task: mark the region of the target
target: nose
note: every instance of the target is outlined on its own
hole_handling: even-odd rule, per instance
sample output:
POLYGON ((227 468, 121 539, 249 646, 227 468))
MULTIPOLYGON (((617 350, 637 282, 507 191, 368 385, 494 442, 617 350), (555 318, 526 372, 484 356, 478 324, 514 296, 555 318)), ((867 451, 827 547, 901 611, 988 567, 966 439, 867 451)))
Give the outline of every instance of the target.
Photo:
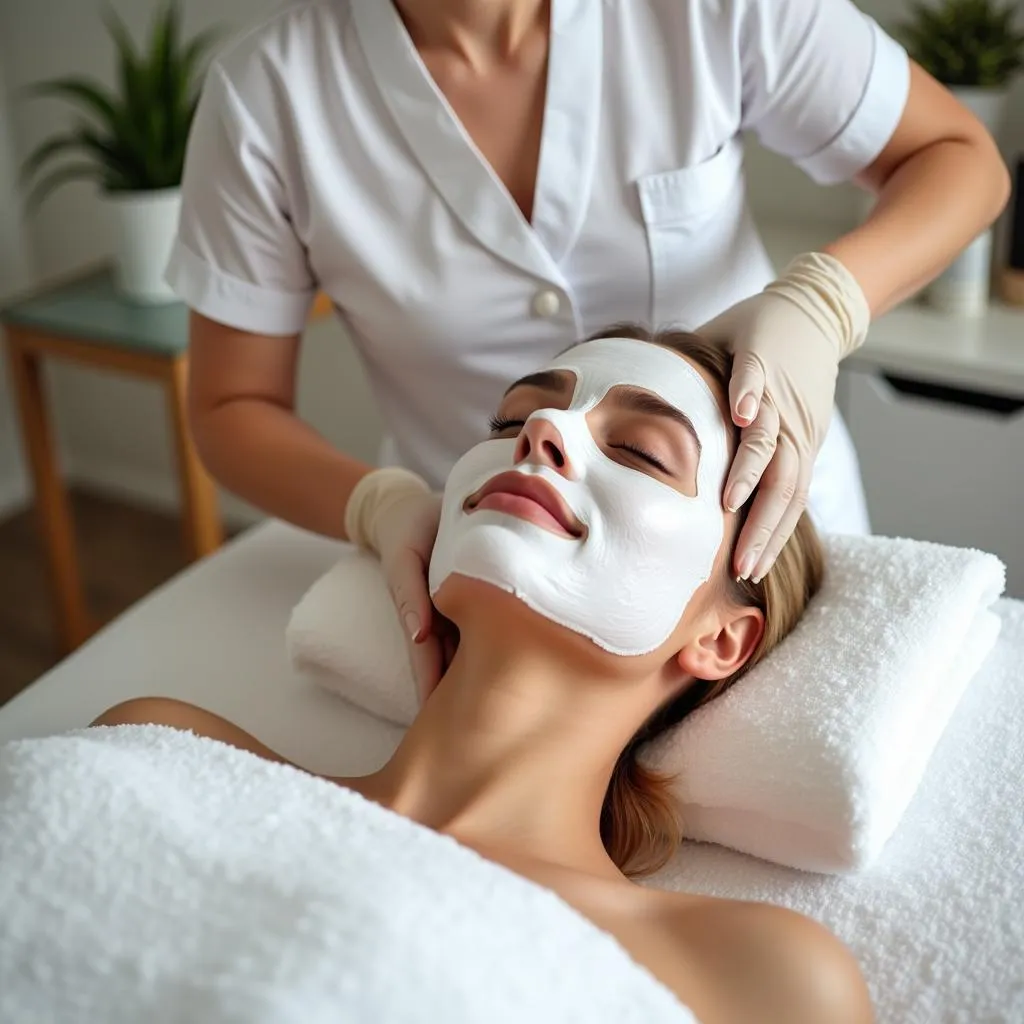
POLYGON ((514 456, 516 464, 526 462, 538 465, 544 465, 554 469, 563 475, 568 476, 570 469, 564 441, 560 432, 552 421, 542 416, 534 416, 527 420, 518 436, 514 456))

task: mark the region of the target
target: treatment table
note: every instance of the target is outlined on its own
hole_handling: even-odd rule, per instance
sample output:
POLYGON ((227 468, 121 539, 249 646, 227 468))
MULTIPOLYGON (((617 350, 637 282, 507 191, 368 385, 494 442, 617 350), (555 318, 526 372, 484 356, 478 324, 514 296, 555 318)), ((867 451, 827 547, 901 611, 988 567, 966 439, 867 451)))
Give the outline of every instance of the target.
MULTIPOLYGON (((1024 603, 1005 600, 995 606, 1004 623, 997 646, 966 693, 934 755, 915 798, 878 864, 858 875, 838 877, 803 874, 715 846, 687 843, 651 883, 667 887, 784 904, 821 920, 852 947, 868 979, 881 1024, 1024 1024, 1024 603)), ((284 632, 293 606, 340 554, 343 546, 272 520, 253 529, 151 594, 0 710, 0 741, 80 728, 113 704, 139 696, 167 696, 189 701, 228 718, 288 758, 319 774, 350 775, 372 771, 390 755, 402 733, 294 674, 287 657, 284 632)))

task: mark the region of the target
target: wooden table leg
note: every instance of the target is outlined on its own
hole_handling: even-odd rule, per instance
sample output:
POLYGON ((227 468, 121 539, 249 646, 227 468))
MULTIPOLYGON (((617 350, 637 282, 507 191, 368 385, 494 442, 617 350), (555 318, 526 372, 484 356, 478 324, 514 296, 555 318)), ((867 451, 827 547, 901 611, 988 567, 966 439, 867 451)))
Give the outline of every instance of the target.
POLYGON ((83 643, 92 632, 83 591, 75 545, 74 530, 66 491, 60 476, 52 427, 48 414, 42 372, 41 357, 18 344, 15 332, 9 331, 7 345, 13 387, 19 407, 22 437, 28 465, 34 481, 35 507, 49 572, 51 588, 55 605, 58 640, 62 653, 67 654, 83 643))
POLYGON ((168 396, 183 504, 183 520, 186 550, 190 558, 200 558, 215 551, 223 542, 223 529, 218 507, 216 487, 202 465, 190 434, 187 413, 187 357, 181 356, 171 362, 167 382, 168 396))

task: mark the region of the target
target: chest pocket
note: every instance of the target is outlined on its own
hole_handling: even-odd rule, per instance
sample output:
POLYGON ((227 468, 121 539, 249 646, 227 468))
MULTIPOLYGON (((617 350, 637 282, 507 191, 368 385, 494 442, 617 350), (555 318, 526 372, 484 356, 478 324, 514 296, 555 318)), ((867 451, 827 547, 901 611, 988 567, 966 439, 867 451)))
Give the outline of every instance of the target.
POLYGON ((651 262, 652 323, 656 326, 675 324, 691 329, 699 326, 711 292, 720 292, 722 275, 728 276, 731 262, 740 254, 732 252, 744 206, 742 180, 743 149, 740 139, 731 139, 710 159, 694 165, 640 177, 637 184, 651 262))

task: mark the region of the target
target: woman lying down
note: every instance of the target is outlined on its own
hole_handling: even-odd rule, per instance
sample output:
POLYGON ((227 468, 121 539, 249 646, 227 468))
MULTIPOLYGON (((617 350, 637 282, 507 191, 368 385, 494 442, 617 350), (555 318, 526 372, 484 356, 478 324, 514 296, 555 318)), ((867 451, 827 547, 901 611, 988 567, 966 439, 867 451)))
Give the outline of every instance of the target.
MULTIPOLYGON (((726 414, 727 355, 691 334, 618 328, 568 351, 548 367, 512 385, 497 410, 491 436, 460 459, 449 477, 429 579, 437 608, 458 628, 459 644, 445 676, 384 768, 367 777, 330 780, 375 804, 440 834, 557 895, 606 934, 676 997, 679 1020, 716 1024, 859 1024, 873 1019, 867 992, 854 960, 840 941, 811 921, 779 907, 648 889, 631 880, 663 866, 680 840, 664 780, 637 763, 641 745, 720 693, 791 631, 820 582, 823 558, 812 525, 804 518, 767 579, 737 583, 727 572, 740 516, 722 512, 721 491, 737 436, 726 414)), ((126 702, 101 715, 95 725, 158 723, 223 741, 271 760, 283 760, 239 727, 187 704, 154 698, 126 702)), ((451 973, 470 969, 453 961, 451 973)))

